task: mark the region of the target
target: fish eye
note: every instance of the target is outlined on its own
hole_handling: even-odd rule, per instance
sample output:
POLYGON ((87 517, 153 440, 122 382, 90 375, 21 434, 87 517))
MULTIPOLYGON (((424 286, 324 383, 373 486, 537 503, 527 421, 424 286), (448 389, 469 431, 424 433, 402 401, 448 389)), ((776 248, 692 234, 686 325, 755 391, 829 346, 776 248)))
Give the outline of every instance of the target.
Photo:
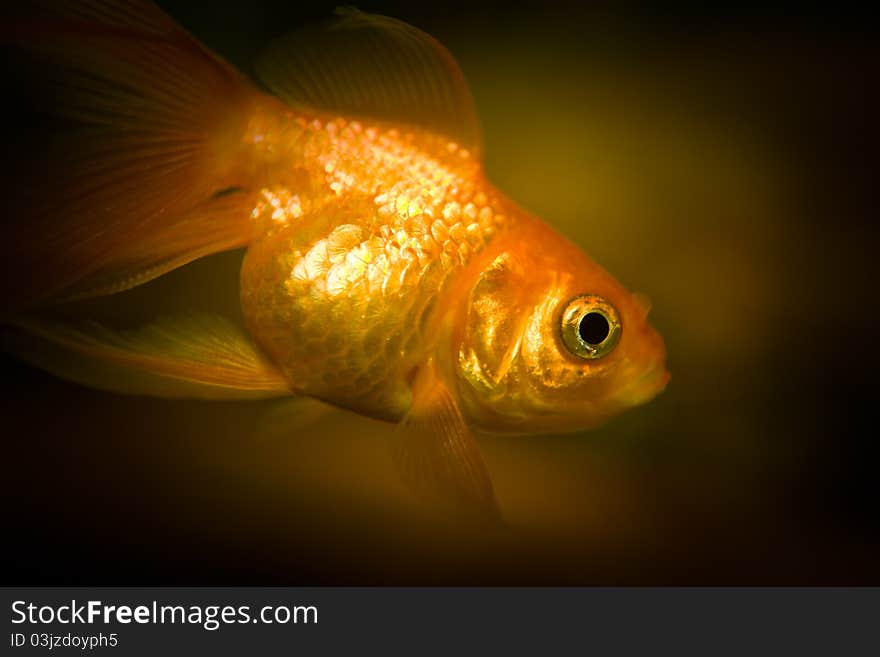
POLYGON ((569 352, 578 357, 589 360, 602 358, 613 350, 619 338, 622 328, 617 311, 605 299, 597 295, 582 295, 568 302, 563 310, 561 322, 562 341, 569 352))

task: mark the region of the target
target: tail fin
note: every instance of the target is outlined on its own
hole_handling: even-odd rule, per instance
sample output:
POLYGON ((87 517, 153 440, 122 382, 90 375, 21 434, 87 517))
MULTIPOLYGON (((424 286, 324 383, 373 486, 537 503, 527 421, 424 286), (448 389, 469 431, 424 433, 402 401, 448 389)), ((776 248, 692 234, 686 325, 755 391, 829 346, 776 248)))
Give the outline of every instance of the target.
POLYGON ((30 67, 28 76, 20 76, 28 91, 17 95, 32 104, 23 120, 41 131, 34 139, 15 139, 20 151, 14 154, 23 184, 8 194, 11 205, 3 229, 5 274, 0 291, 5 316, 53 300, 113 293, 137 285, 201 256, 249 243, 249 211, 253 206, 238 154, 255 91, 241 75, 202 46, 147 0, 82 0, 41 8, 35 17, 18 18, 0 29, 0 38, 13 52, 15 61, 30 67), (34 117, 52 115, 52 133, 34 117))

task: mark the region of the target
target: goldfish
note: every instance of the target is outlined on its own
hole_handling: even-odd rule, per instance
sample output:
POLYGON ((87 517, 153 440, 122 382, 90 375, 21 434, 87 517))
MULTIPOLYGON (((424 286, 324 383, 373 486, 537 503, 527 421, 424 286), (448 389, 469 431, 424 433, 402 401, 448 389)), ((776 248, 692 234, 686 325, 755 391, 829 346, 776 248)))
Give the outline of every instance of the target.
POLYGON ((302 28, 268 46, 255 65, 261 87, 238 72, 147 0, 86 0, 42 7, 37 16, 5 27, 2 38, 57 75, 47 76, 53 112, 79 126, 75 143, 61 141, 56 174, 19 205, 6 266, 4 325, 13 328, 12 351, 58 376, 115 392, 200 399, 310 398, 396 425, 389 435, 401 477, 415 494, 457 514, 499 518, 501 508, 474 435, 484 432, 536 434, 587 429, 655 397, 668 383, 663 339, 647 320, 649 307, 643 296, 631 293, 578 247, 492 185, 483 169, 481 129, 464 75, 447 49, 425 32, 395 19, 342 8, 330 24, 302 28), (243 328, 222 317, 191 313, 130 330, 46 320, 40 311, 71 301, 124 292, 207 255, 244 247, 239 290, 243 328))

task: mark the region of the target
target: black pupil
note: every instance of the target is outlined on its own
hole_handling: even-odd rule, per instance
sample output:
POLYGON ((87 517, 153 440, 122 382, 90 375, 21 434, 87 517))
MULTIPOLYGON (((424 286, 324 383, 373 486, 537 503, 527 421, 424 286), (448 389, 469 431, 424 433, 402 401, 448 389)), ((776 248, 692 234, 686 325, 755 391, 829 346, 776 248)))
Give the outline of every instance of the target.
POLYGON ((579 335, 584 342, 591 345, 597 345, 602 343, 608 336, 610 332, 610 326, 608 320, 602 314, 595 312, 591 312, 586 314, 581 318, 578 329, 579 335))

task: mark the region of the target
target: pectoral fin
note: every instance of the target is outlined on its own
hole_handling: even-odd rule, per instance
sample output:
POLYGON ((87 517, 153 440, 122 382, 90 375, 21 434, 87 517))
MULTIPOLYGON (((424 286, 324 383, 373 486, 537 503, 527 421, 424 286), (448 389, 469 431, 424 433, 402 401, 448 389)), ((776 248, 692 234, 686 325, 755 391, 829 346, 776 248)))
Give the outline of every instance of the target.
POLYGON ((502 522, 501 515, 488 472, 472 433, 466 424, 451 393, 430 367, 416 376, 411 409, 396 431, 394 457, 405 484, 419 497, 458 516, 502 522))
POLYGON ((109 391, 169 398, 248 399, 275 397, 292 394, 289 382, 266 358, 241 330, 224 318, 214 315, 195 314, 162 318, 147 326, 135 330, 118 331, 93 323, 74 325, 29 319, 17 321, 4 332, 4 347, 25 360, 62 378, 109 391))

